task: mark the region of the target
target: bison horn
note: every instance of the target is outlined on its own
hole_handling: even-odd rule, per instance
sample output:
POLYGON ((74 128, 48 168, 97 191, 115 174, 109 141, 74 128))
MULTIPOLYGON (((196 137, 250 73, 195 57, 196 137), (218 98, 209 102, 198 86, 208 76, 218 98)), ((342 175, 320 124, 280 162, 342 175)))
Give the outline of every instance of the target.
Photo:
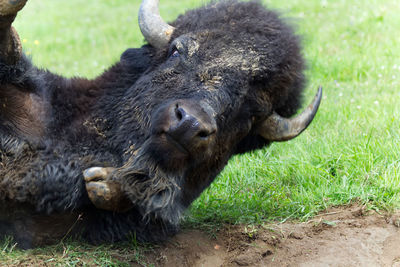
POLYGON ((0 16, 9 15, 14 15, 24 7, 27 1, 28 0, 16 0, 12 1, 6 0, 0 0, 0 16))
POLYGON ((139 12, 139 26, 143 35, 149 44, 157 48, 163 48, 167 46, 170 40, 171 36, 175 29, 175 28, 164 22, 159 13, 158 5, 160 0, 143 0, 139 12))
POLYGON ((15 1, 0 0, 0 58, 8 64, 13 64, 17 63, 20 58, 22 54, 22 50, 20 40, 18 35, 14 28, 11 26, 16 16, 17 12, 23 8, 27 1, 28 0, 13 0, 15 1))
POLYGON ((313 119, 317 111, 321 101, 322 93, 322 89, 323 88, 319 87, 318 91, 313 100, 311 104, 299 115, 293 118, 288 119, 280 116, 275 112, 264 121, 259 128, 258 133, 263 137, 268 140, 273 141, 286 141, 294 138, 306 129, 313 119))

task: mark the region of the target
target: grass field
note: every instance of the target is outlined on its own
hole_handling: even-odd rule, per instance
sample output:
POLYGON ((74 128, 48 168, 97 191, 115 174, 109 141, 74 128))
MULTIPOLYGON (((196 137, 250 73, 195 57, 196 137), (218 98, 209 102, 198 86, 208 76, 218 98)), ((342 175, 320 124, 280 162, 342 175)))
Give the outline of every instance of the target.
MULTIPOLYGON (((400 6, 397 0, 335 0, 302 0, 284 1, 272 0, 263 2, 268 6, 279 10, 295 24, 299 33, 303 36, 304 52, 309 67, 307 74, 309 85, 305 97, 306 104, 315 93, 318 85, 324 86, 324 97, 319 111, 312 125, 299 137, 289 142, 273 144, 268 148, 232 158, 229 164, 208 190, 193 204, 184 221, 186 227, 215 227, 222 223, 234 223, 257 224, 272 220, 285 221, 289 219, 304 220, 329 206, 347 204, 356 200, 375 210, 388 210, 400 208, 400 43, 398 31, 400 27, 400 6)), ((82 76, 95 77, 107 66, 118 60, 120 54, 128 47, 138 47, 144 43, 137 24, 137 12, 140 0, 91 0, 82 5, 82 1, 43 0, 29 2, 14 24, 20 35, 26 53, 31 55, 35 64, 67 76, 82 76)), ((87 244, 68 243, 40 250, 24 251, 14 249, 12 241, 5 240, 0 247, 0 262, 9 264, 28 263, 34 258, 50 264, 76 266, 82 264, 94 264, 108 266, 123 266, 128 264, 123 260, 115 260, 107 253, 110 248, 118 250, 122 255, 127 251, 140 262, 141 256, 134 241, 113 247, 92 247, 87 244)), ((200 5, 206 1, 183 1, 161 0, 160 6, 163 17, 169 21, 186 10, 200 5)))

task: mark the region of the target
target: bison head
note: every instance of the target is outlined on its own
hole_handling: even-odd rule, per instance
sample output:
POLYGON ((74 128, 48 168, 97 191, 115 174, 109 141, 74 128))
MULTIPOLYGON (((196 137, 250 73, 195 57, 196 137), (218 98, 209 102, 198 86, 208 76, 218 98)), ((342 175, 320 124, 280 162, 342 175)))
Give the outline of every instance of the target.
MULTIPOLYGON (((124 238, 131 231, 137 231, 139 240, 156 240, 160 238, 154 233, 167 233, 171 229, 175 229, 182 212, 214 179, 233 155, 264 147, 274 141, 287 141, 299 135, 311 122, 317 111, 322 93, 320 88, 314 100, 300 115, 293 118, 301 103, 301 95, 305 85, 304 66, 298 38, 290 27, 275 13, 264 8, 256 2, 221 1, 187 12, 169 25, 162 20, 158 12, 158 1, 144 0, 140 9, 139 24, 148 44, 136 49, 129 49, 122 54, 120 61, 95 80, 74 79, 69 80, 36 70, 24 57, 19 58, 19 53, 3 49, 8 65, 16 64, 18 69, 28 69, 32 79, 56 93, 39 94, 38 102, 45 103, 45 125, 37 126, 39 134, 21 134, 8 129, 8 134, 30 143, 38 143, 46 148, 34 148, 27 161, 41 164, 51 169, 48 174, 23 172, 36 182, 36 196, 51 191, 53 204, 57 202, 58 212, 86 210, 89 215, 87 230, 92 239, 117 240, 124 238), (52 183, 54 179, 73 196, 59 195, 52 183), (64 154, 61 159, 56 157, 54 151, 64 154), (61 136, 66 142, 56 142, 61 136), (78 109, 70 112, 69 107, 78 109)), ((44 204, 48 199, 39 197, 28 200, 44 204)), ((4 39, 5 47, 11 45, 9 39, 4 39)), ((8 36, 15 36, 9 31, 2 31, 8 36)), ((0 116, 0 123, 6 120, 0 116)))
MULTIPOLYGON (((143 1, 139 15, 139 24, 148 44, 139 51, 148 55, 148 67, 135 83, 119 92, 117 96, 103 98, 99 108, 98 118, 113 116, 107 135, 114 147, 118 147, 124 156, 123 166, 115 170, 96 167, 85 172, 90 197, 98 208, 119 209, 117 201, 126 209, 126 201, 121 194, 129 198, 131 206, 143 209, 142 213, 172 221, 176 221, 183 210, 210 184, 232 155, 262 147, 273 141, 284 141, 294 138, 306 128, 316 113, 321 96, 321 89, 311 105, 298 117, 286 119, 297 111, 304 82, 303 72, 304 68, 298 40, 289 27, 281 21, 275 13, 265 10, 257 2, 245 3, 227 1, 211 4, 203 8, 188 12, 169 25, 162 20, 158 12, 157 1, 143 1), (121 184, 121 192, 115 187, 115 183, 121 184), (91 181, 100 179, 106 181, 91 181)), ((132 60, 138 50, 128 50, 122 57, 122 62, 132 60)))

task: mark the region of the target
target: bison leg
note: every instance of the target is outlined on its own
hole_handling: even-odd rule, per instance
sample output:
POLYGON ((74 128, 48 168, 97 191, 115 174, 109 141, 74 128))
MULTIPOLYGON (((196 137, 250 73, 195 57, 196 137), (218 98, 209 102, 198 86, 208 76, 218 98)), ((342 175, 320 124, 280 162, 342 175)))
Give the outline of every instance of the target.
POLYGON ((124 212, 128 210, 132 207, 131 203, 122 191, 120 184, 110 179, 111 175, 115 170, 115 168, 91 167, 93 168, 86 169, 83 173, 85 180, 86 184, 86 188, 89 198, 94 205, 99 209, 114 211, 119 212, 124 212))

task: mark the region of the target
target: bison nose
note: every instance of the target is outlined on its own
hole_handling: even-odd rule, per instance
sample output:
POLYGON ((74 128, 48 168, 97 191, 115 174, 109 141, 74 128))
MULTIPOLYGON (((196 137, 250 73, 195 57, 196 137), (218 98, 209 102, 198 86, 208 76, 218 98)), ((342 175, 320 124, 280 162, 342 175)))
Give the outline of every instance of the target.
POLYGON ((197 103, 185 101, 181 101, 173 104, 169 108, 169 120, 167 123, 167 129, 165 133, 181 145, 187 150, 192 151, 205 146, 208 146, 213 139, 216 132, 216 124, 210 113, 211 113, 209 108, 197 103))

